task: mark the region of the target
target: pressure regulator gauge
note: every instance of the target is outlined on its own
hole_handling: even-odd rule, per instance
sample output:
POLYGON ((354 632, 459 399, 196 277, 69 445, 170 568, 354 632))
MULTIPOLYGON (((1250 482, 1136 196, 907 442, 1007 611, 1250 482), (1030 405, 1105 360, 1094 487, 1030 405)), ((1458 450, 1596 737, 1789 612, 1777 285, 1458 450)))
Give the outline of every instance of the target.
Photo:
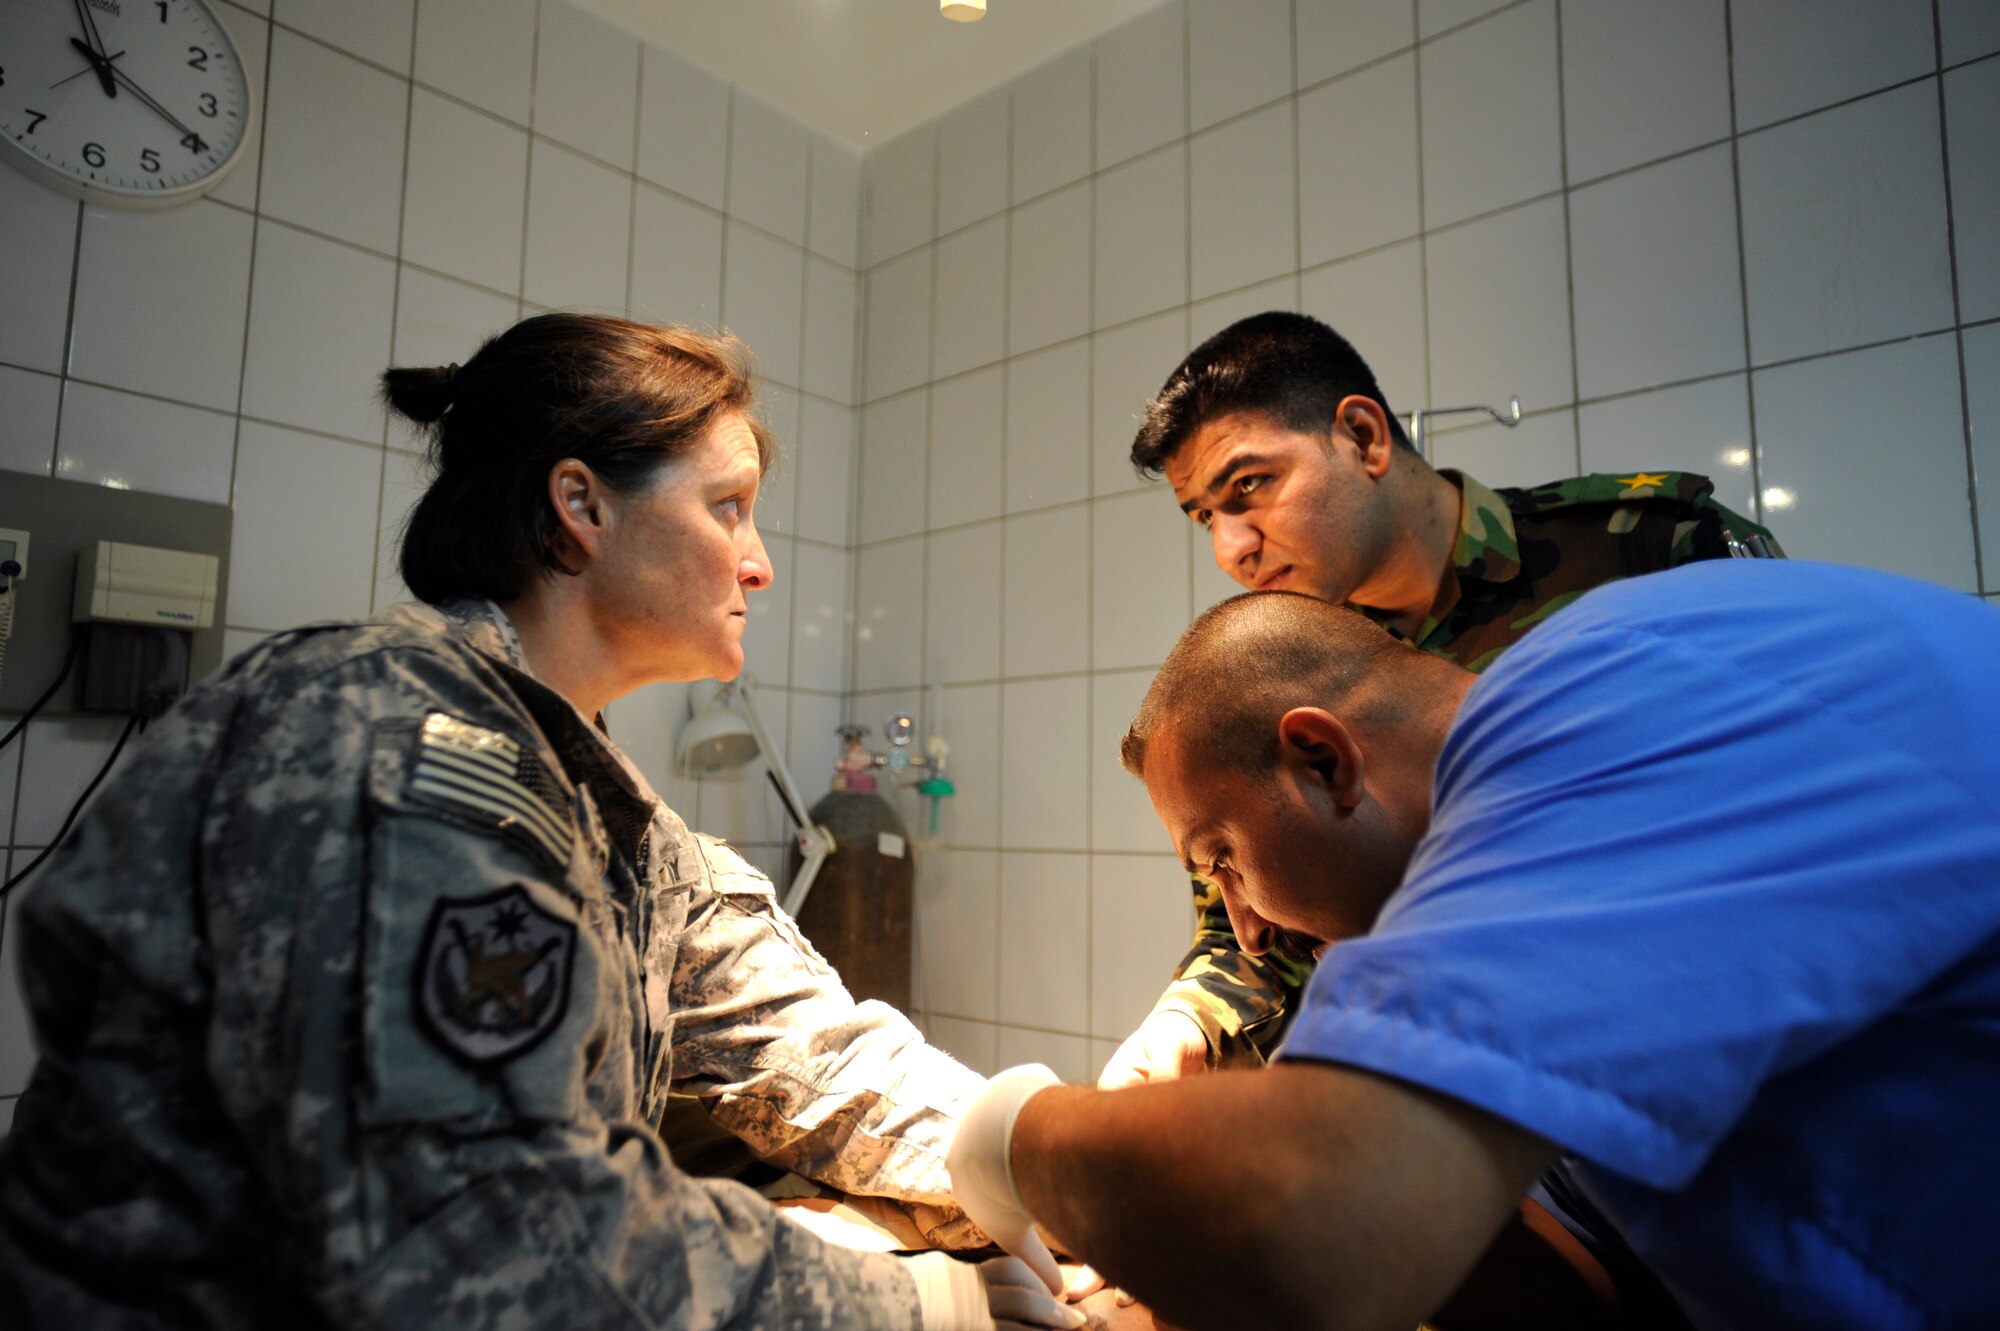
POLYGON ((0 0, 0 155, 45 185, 91 202, 140 207, 163 206, 190 200, 215 186, 243 153, 252 114, 249 80, 233 41, 203 0, 0 0))

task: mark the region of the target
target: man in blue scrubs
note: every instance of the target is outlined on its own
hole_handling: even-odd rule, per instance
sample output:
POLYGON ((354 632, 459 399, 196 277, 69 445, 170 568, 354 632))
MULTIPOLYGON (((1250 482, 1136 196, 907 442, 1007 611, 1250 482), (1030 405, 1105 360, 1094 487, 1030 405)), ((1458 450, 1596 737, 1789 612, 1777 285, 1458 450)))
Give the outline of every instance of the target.
POLYGON ((1332 942, 1276 1066, 1110 1092, 1054 1087, 1032 1069, 1002 1074, 968 1116, 951 1153, 956 1194, 989 1233, 1014 1233, 1029 1216, 1167 1317, 1191 1324, 1409 1326, 1445 1303, 1535 1179, 1550 1168, 1661 1277, 1700 1328, 2000 1326, 1992 1207, 2000 1176, 2000 700, 2000 613, 1966 596, 1884 574, 1809 563, 1706 563, 1593 591, 1478 676, 1394 643, 1356 615, 1299 595, 1239 596, 1198 619, 1163 666, 1124 745, 1187 867, 1216 881, 1246 947, 1332 942), (1203 1140, 1238 1141, 1230 1192, 1256 1204, 1220 1208, 1203 1140), (1173 1215, 1171 1242, 1132 1217, 1173 1215))

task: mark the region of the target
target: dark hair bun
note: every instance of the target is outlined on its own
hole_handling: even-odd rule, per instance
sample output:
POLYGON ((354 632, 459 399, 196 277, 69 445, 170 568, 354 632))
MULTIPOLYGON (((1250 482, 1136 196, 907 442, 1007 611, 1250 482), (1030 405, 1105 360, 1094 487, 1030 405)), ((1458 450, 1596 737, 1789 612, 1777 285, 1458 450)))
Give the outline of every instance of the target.
POLYGON ((381 377, 382 396, 393 411, 421 425, 439 421, 453 402, 459 366, 454 364, 446 367, 394 368, 386 370, 381 377))

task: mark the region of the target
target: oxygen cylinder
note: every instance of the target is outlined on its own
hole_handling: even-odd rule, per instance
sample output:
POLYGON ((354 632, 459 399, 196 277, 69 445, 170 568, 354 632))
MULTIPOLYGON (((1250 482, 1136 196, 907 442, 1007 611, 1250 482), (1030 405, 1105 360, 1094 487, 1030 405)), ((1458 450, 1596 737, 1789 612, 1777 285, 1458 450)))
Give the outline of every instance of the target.
MULTIPOLYGON (((914 865, 906 828, 893 807, 880 794, 834 789, 811 807, 810 818, 830 831, 838 848, 821 866, 796 920, 802 931, 839 974, 856 999, 878 999, 907 1012, 910 1003, 912 979, 912 920, 914 865)), ((803 858, 795 844, 790 855, 790 869, 795 875, 803 858)))

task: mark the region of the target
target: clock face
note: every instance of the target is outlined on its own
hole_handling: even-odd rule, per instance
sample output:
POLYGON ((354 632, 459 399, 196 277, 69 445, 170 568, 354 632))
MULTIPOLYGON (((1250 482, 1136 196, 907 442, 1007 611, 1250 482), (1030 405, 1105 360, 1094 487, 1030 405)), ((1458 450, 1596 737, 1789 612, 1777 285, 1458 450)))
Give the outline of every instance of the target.
POLYGON ((0 154, 45 184, 74 196, 100 202, 147 205, 182 202, 217 184, 247 140, 251 111, 249 86, 241 61, 227 33, 201 0, 0 0, 0 154))

